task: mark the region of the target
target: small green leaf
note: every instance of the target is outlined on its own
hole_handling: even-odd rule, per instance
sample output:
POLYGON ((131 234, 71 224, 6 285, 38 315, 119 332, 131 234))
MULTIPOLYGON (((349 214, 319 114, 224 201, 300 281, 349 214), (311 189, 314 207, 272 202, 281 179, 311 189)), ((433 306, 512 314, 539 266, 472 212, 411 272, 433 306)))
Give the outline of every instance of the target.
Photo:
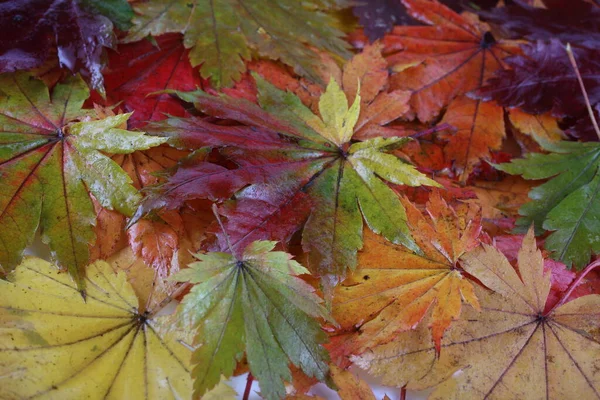
POLYGON ((531 153, 523 159, 518 159, 506 164, 497 165, 497 168, 508 173, 521 175, 527 179, 542 179, 551 178, 547 182, 531 190, 528 196, 533 200, 523 205, 519 211, 522 216, 517 222, 517 231, 524 231, 533 223, 539 233, 543 229, 555 231, 547 240, 545 245, 548 250, 552 251, 552 257, 569 265, 581 268, 589 262, 591 252, 597 253, 600 249, 600 243, 593 233, 600 218, 600 209, 597 205, 598 171, 600 164, 600 147, 599 143, 559 142, 557 143, 542 143, 543 147, 550 154, 531 153))
POLYGON ((231 376, 238 360, 246 353, 251 372, 259 380, 263 395, 268 399, 277 399, 285 397, 284 381, 291 381, 291 373, 288 367, 290 361, 310 376, 324 381, 328 376, 327 352, 321 345, 327 337, 314 318, 329 318, 314 288, 295 276, 309 272, 286 253, 273 250, 275 242, 257 241, 248 246, 239 260, 230 254, 222 253, 196 254, 198 261, 176 274, 172 279, 196 283, 180 305, 178 315, 183 324, 198 329, 194 344, 199 345, 193 355, 193 372, 195 397, 201 396, 219 383, 220 375, 231 376))

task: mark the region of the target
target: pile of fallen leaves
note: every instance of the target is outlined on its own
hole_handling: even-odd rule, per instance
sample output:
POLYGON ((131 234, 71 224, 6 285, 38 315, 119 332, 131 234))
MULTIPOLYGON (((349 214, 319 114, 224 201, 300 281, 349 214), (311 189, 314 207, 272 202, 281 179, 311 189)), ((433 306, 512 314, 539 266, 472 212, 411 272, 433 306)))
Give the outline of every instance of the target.
POLYGON ((311 399, 313 385, 323 381, 343 399, 375 399, 369 385, 354 374, 359 367, 405 396, 407 390, 428 390, 430 399, 600 399, 600 386, 600 208, 600 5, 592 0, 437 1, 433 0, 217 0, 23 0, 0 2, 0 276, 0 398, 13 399, 53 398, 64 399, 225 399, 237 396, 226 379, 248 372, 245 400, 254 387, 266 399, 311 399), (24 254, 39 238, 50 251, 52 263, 24 254))

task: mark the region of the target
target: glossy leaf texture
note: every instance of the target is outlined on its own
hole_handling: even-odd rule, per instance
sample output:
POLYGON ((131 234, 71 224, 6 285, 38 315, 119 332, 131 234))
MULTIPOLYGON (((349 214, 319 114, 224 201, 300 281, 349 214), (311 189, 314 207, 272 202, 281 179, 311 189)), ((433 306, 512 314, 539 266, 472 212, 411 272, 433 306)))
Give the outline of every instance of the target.
POLYGON ((90 194, 105 208, 114 209, 125 215, 132 215, 141 196, 131 184, 131 180, 121 168, 105 154, 126 154, 153 147, 165 142, 164 138, 145 136, 144 132, 133 132, 122 129, 130 114, 122 114, 94 120, 94 111, 80 109, 89 92, 81 78, 73 77, 54 87, 51 97, 46 85, 25 73, 0 75, 0 171, 4 183, 1 187, 0 214, 2 248, 0 263, 5 274, 20 262, 24 249, 32 242, 35 232, 40 228, 43 241, 49 246, 60 267, 67 270, 83 290, 83 270, 90 257, 88 246, 95 241, 94 226, 96 217, 90 194))
POLYGON ((191 49, 190 60, 193 66, 199 66, 202 77, 211 79, 212 84, 217 88, 230 86, 240 78, 245 69, 245 61, 252 59, 254 54, 281 61, 293 67, 297 73, 319 80, 319 56, 312 48, 326 51, 343 58, 349 58, 348 45, 340 38, 344 35, 337 27, 337 18, 325 11, 335 10, 340 2, 322 1, 291 2, 276 0, 211 1, 203 0, 153 0, 134 4, 136 15, 132 21, 134 25, 125 40, 129 42, 142 39, 149 35, 155 36, 174 32, 184 34, 184 47, 191 49))
MULTIPOLYGON (((226 225, 234 250, 239 252, 255 239, 274 239, 286 243, 303 224, 303 247, 311 256, 310 269, 319 275, 343 275, 348 268, 353 269, 356 263, 356 251, 361 247, 363 216, 370 228, 391 240, 417 250, 408 230, 402 205, 396 194, 384 181, 413 186, 438 184, 420 173, 411 165, 388 153, 408 142, 408 138, 375 138, 355 143, 351 141, 355 130, 363 125, 360 112, 361 97, 356 96, 351 106, 342 90, 333 79, 319 101, 320 117, 305 107, 295 95, 279 90, 257 77, 260 107, 245 100, 223 96, 215 97, 201 92, 177 93, 182 99, 194 103, 199 110, 216 117, 234 119, 246 125, 230 126, 210 124, 199 118, 173 119, 150 128, 172 136, 172 142, 190 148, 205 146, 219 146, 222 154, 237 166, 232 169, 205 162, 195 163, 181 168, 142 203, 137 216, 162 207, 169 209, 177 208, 186 200, 194 198, 227 199, 235 192, 235 200, 225 204, 220 212, 227 217, 226 225)), ((219 234, 220 249, 224 249, 225 239, 219 234)), ((360 90, 368 95, 372 87, 360 90)), ((352 80, 352 87, 357 91, 356 80, 352 80)))
POLYGON ((463 264, 466 270, 492 290, 476 287, 475 291, 481 303, 481 313, 469 308, 450 328, 443 339, 439 358, 425 328, 399 335, 395 341, 375 348, 361 356, 354 358, 356 362, 382 378, 384 382, 413 389, 435 386, 429 399, 464 399, 497 398, 541 398, 556 399, 574 396, 578 398, 597 398, 600 390, 598 326, 597 309, 600 304, 600 295, 584 296, 546 311, 545 307, 550 288, 550 272, 544 272, 543 259, 535 244, 532 230, 530 230, 518 255, 518 274, 499 251, 487 245, 466 255, 463 264), (413 368, 401 368, 409 364, 413 368))
POLYGON ((80 73, 94 89, 104 93, 103 77, 101 72, 103 65, 102 57, 105 49, 114 47, 115 39, 112 31, 113 26, 110 20, 103 15, 89 12, 83 5, 102 3, 97 1, 85 0, 82 5, 78 0, 25 0, 21 1, 8 1, 0 4, 0 24, 2 33, 0 41, 0 73, 33 68, 41 66, 55 50, 61 67, 67 68, 74 73, 80 73))
POLYGON ((479 245, 481 229, 478 206, 458 203, 452 209, 441 197, 436 190, 430 195, 425 216, 411 203, 403 199, 412 233, 423 253, 417 254, 404 247, 390 243, 374 234, 366 234, 364 247, 359 254, 357 271, 336 289, 333 305, 333 315, 343 331, 353 332, 331 350, 342 355, 360 354, 373 346, 391 341, 397 333, 413 329, 419 323, 428 325, 432 332, 431 336, 438 350, 445 331, 461 315, 462 299, 475 309, 479 309, 479 304, 468 277, 464 276, 461 266, 462 257, 479 245), (422 321, 429 310, 432 314, 427 321, 422 321))
POLYGON ((194 385, 194 396, 200 396, 217 384, 221 375, 230 376, 245 352, 251 373, 260 381, 262 395, 268 399, 280 399, 286 394, 283 380, 291 381, 291 374, 287 364, 291 362, 309 376, 324 380, 328 378, 329 372, 327 352, 322 346, 327 337, 315 318, 328 318, 326 309, 320 304, 322 300, 314 293, 314 289, 297 276, 309 272, 286 253, 273 250, 277 242, 257 241, 248 246, 240 258, 224 253, 195 254, 197 261, 174 276, 176 280, 189 282, 194 284, 189 294, 185 296, 177 314, 183 325, 197 331, 194 342, 198 346, 192 357, 194 385))
POLYGON ((8 281, 1 281, 0 320, 2 324, 0 351, 0 370, 2 374, 2 396, 7 399, 42 398, 81 399, 112 399, 135 398, 162 399, 171 397, 190 398, 192 393, 192 380, 190 375, 191 335, 174 327, 170 316, 154 317, 151 309, 141 313, 138 298, 122 272, 115 274, 110 265, 102 261, 91 264, 86 278, 88 290, 85 302, 81 297, 78 288, 67 275, 59 273, 49 262, 36 258, 27 258, 8 277, 8 281))
POLYGON ((600 253, 600 239, 596 234, 598 228, 597 223, 600 213, 597 204, 597 196, 600 189, 600 179, 598 175, 600 148, 597 143, 560 142, 552 144, 548 143, 544 147, 550 154, 530 153, 523 159, 515 159, 510 163, 498 165, 497 168, 512 174, 522 175, 526 179, 551 179, 531 190, 529 196, 533 201, 522 206, 519 212, 523 217, 516 222, 524 230, 533 223, 538 229, 543 228, 553 232, 546 240, 546 248, 551 251, 554 258, 577 268, 582 268, 589 263, 591 254, 600 253))
MULTIPOLYGON (((191 65, 188 58, 189 51, 185 49, 181 40, 181 36, 177 34, 168 34, 156 37, 154 43, 146 40, 128 44, 122 44, 114 51, 109 51, 108 65, 104 72, 107 97, 105 104, 110 105, 117 104, 127 112, 135 111, 128 123, 131 128, 142 127, 146 121, 155 121, 163 119, 169 115, 174 116, 186 116, 185 111, 180 101, 166 94, 156 93, 168 89, 186 91, 191 91, 203 86, 203 81, 198 72, 191 65)), ((103 102, 102 98, 93 98, 97 102, 103 102)))

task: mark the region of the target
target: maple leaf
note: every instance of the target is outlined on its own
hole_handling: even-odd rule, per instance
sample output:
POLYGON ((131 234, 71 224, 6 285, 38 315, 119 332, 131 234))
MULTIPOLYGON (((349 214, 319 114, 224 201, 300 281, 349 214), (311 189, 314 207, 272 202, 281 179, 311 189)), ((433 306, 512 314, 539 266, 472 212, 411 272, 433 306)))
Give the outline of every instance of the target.
POLYGON ((477 180, 467 187, 477 195, 478 203, 482 210, 482 219, 494 219, 514 217, 518 215, 518 210, 522 205, 528 201, 527 193, 531 190, 533 184, 519 177, 513 176, 508 176, 500 181, 489 181, 477 180))
MULTIPOLYGON (((88 267, 87 300, 82 300, 77 287, 66 274, 61 274, 48 262, 35 258, 27 258, 8 277, 8 281, 0 281, 3 296, 0 300, 0 320, 3 326, 0 336, 0 366, 3 397, 11 399, 50 396, 66 399, 95 398, 138 398, 163 399, 171 396, 190 399, 192 392, 189 361, 191 353, 189 346, 191 339, 187 333, 174 327, 171 316, 156 317, 153 309, 141 313, 138 298, 122 272, 115 274, 109 264, 100 260, 88 267)), ((146 286, 146 292, 152 287, 146 286)))
POLYGON ((428 122, 435 118, 444 107, 455 97, 480 87, 493 72, 503 67, 502 59, 519 51, 514 43, 498 40, 491 33, 487 25, 466 16, 461 16, 437 1, 425 0, 403 0, 410 14, 415 18, 431 26, 397 26, 384 40, 386 58, 393 71, 399 72, 391 77, 391 88, 412 91, 411 106, 421 121, 428 122))
POLYGON ((511 38, 526 38, 530 40, 547 40, 555 38, 567 43, 571 43, 592 48, 596 47, 600 39, 600 5, 582 0, 569 1, 559 0, 543 1, 544 7, 535 7, 519 0, 514 0, 502 7, 478 11, 478 14, 486 20, 499 25, 504 32, 509 34, 511 38))
POLYGON ((417 23, 414 19, 409 16, 400 1, 390 0, 371 0, 353 7, 353 14, 358 18, 360 23, 364 28, 364 32, 371 42, 381 38, 387 33, 396 25, 413 25, 417 23))
POLYGON ((475 166, 483 159, 490 159, 492 150, 499 150, 506 135, 505 131, 504 112, 501 107, 492 102, 485 102, 470 99, 462 95, 451 102, 446 111, 441 122, 448 124, 455 128, 454 132, 443 131, 438 135, 449 142, 444 146, 444 155, 447 161, 452 163, 453 168, 459 174, 461 181, 465 182, 475 166))
MULTIPOLYGON (((177 212, 165 212, 150 220, 141 220, 129 227, 127 231, 130 246, 148 265, 152 265, 162 277, 167 276, 170 269, 172 260, 179 247, 179 236, 183 230, 181 218, 177 212)), ((187 153, 165 146, 161 146, 144 151, 139 151, 129 154, 113 156, 113 160, 125 171, 129 174, 134 187, 139 190, 149 186, 157 184, 160 180, 156 173, 161 172, 176 165, 178 160, 184 157, 187 153)))
POLYGON ((202 77, 211 79, 214 86, 218 88, 229 86, 240 78, 245 69, 244 61, 252 57, 252 49, 262 56, 281 61, 294 67, 295 72, 318 80, 319 56, 309 46, 330 52, 345 59, 349 56, 348 45, 341 38, 344 34, 336 28, 336 18, 319 10, 333 7, 337 3, 326 1, 310 1, 299 3, 276 0, 267 1, 245 0, 211 2, 204 0, 171 0, 166 2, 154 0, 133 5, 137 15, 133 20, 134 25, 125 41, 137 41, 149 35, 155 36, 169 32, 183 33, 185 48, 191 48, 190 59, 193 66, 201 65, 200 70, 202 77))
POLYGON ((555 142, 565 138, 564 134, 560 127, 556 118, 552 117, 549 113, 534 115, 526 113, 517 108, 511 108, 507 110, 509 119, 512 125, 520 132, 530 137, 540 144, 544 142, 555 142))
POLYGON ((177 93, 182 99, 193 103, 202 111, 215 117, 233 119, 251 126, 224 126, 206 123, 200 119, 172 119, 151 129, 173 137, 173 142, 189 147, 219 146, 223 155, 240 167, 233 170, 203 162, 178 169, 177 173, 153 195, 143 202, 136 217, 160 207, 177 208, 186 200, 194 198, 225 199, 248 184, 253 184, 234 194, 236 201, 225 206, 221 212, 228 217, 227 230, 231 236, 234 249, 242 249, 252 241, 267 238, 287 242, 295 231, 307 220, 303 232, 303 246, 312 256, 311 269, 321 275, 343 275, 346 269, 355 267, 356 252, 362 243, 363 215, 370 228, 396 243, 402 243, 413 250, 418 251, 409 233, 402 205, 396 194, 383 181, 413 186, 438 184, 418 172, 414 167, 387 153, 407 142, 409 138, 375 138, 352 144, 353 131, 360 122, 359 110, 362 97, 356 96, 350 108, 345 94, 333 79, 319 102, 321 117, 314 114, 292 94, 281 91, 257 77, 260 107, 243 99, 210 96, 203 92, 177 93))
POLYGON ((221 375, 231 376, 237 363, 245 352, 251 373, 259 380, 263 395, 268 399, 284 398, 285 390, 282 380, 291 380, 291 374, 288 365, 290 361, 310 376, 323 380, 328 377, 327 353, 321 345, 327 337, 314 317, 327 318, 327 312, 312 287, 296 276, 309 273, 305 268, 291 258, 289 254, 273 250, 277 242, 257 241, 249 245, 240 258, 221 252, 194 255, 199 260, 176 274, 173 279, 195 284, 180 306, 178 314, 183 324, 197 330, 195 341, 199 346, 192 355, 195 397, 202 396, 206 390, 217 384, 221 375))
MULTIPOLYGON (((167 89, 171 89, 184 91, 193 90, 202 86, 202 81, 198 73, 190 64, 188 58, 189 51, 185 49, 178 34, 167 34, 155 38, 155 43, 146 40, 129 44, 121 44, 114 52, 110 50, 108 65, 104 71, 107 99, 104 103, 112 105, 122 101, 122 107, 127 111, 135 111, 129 122, 130 127, 141 127, 145 121, 153 121, 164 119, 166 114, 174 116, 186 116, 184 109, 180 102, 167 94, 151 94, 167 89)), ((93 99, 99 104, 102 99, 93 99)))
POLYGON ((598 308, 600 304, 600 295, 585 296, 545 311, 546 299, 550 290, 550 273, 544 272, 543 259, 536 247, 532 229, 530 230, 519 253, 518 274, 499 251, 487 245, 463 257, 463 268, 494 291, 488 291, 479 287, 475 289, 481 305, 482 312, 466 309, 461 319, 454 323, 443 339, 441 352, 438 359, 435 347, 429 344, 428 332, 422 329, 401 334, 394 342, 377 347, 367 353, 353 360, 378 376, 383 376, 383 383, 401 386, 408 383, 407 389, 416 389, 437 385, 429 399, 530 398, 597 398, 600 390, 600 375, 598 365, 600 357, 598 308))
MULTIPOLYGON (((102 15, 89 13, 75 0, 26 0, 15 2, 3 2, 0 6, 0 26, 2 26, 2 38, 0 42, 0 73, 39 67, 49 57, 51 49, 56 46, 60 65, 67 68, 74 73, 80 73, 94 88, 103 94, 102 57, 104 49, 114 47, 115 41, 110 20, 102 15)), ((99 2, 88 0, 83 4, 96 4, 99 2)))
POLYGON ((589 262, 590 254, 600 252, 600 241, 596 234, 597 229, 595 221, 600 217, 600 210, 597 205, 596 197, 600 189, 600 179, 598 172, 600 153, 600 145, 596 143, 559 142, 543 144, 543 149, 552 152, 548 154, 530 153, 523 159, 515 159, 509 163, 497 165, 497 168, 508 173, 521 175, 526 179, 541 179, 552 178, 547 182, 535 188, 528 194, 532 201, 523 205, 518 212, 523 216, 516 222, 521 231, 533 223, 537 226, 553 232, 546 240, 545 247, 553 252, 552 257, 569 265, 579 268, 584 266, 589 262))
POLYGON ((333 316, 343 329, 356 331, 351 340, 344 344, 343 352, 361 353, 367 348, 390 341, 398 332, 413 329, 423 318, 428 310, 433 310, 430 324, 435 345, 439 348, 444 332, 460 315, 462 299, 475 308, 479 307, 472 284, 462 275, 459 262, 463 256, 478 245, 481 230, 479 210, 476 205, 460 204, 454 209, 448 206, 436 190, 430 197, 427 208, 428 217, 423 216, 415 206, 403 199, 412 233, 423 254, 417 254, 404 247, 392 244, 372 234, 366 235, 364 248, 359 254, 360 269, 337 288, 333 301, 333 316))
MULTIPOLYGON (((475 95, 485 100, 494 100, 504 107, 518 107, 527 112, 533 114, 551 112, 553 116, 560 117, 568 116, 579 117, 586 114, 586 106, 584 97, 581 93, 578 81, 564 46, 557 40, 552 40, 548 42, 538 42, 522 46, 524 55, 517 55, 506 59, 506 64, 511 68, 498 71, 495 76, 489 79, 485 86, 476 91, 475 95)), ((600 101, 600 79, 597 72, 600 68, 600 49, 573 48, 573 52, 592 106, 598 105, 600 101)))
POLYGON ((39 224, 43 241, 48 244, 60 267, 68 269, 79 286, 83 285, 82 270, 89 260, 89 244, 96 240, 93 229, 95 214, 88 190, 103 207, 116 210, 124 215, 132 215, 140 196, 126 173, 104 153, 125 154, 159 145, 167 139, 145 136, 143 132, 128 131, 118 128, 125 124, 130 114, 123 114, 92 121, 93 111, 80 109, 89 92, 81 78, 73 77, 54 87, 51 98, 44 84, 25 73, 0 74, 0 172, 2 179, 0 210, 0 224, 4 227, 0 232, 0 239, 3 249, 0 253, 0 263, 5 274, 19 263, 24 249, 30 244, 39 224))

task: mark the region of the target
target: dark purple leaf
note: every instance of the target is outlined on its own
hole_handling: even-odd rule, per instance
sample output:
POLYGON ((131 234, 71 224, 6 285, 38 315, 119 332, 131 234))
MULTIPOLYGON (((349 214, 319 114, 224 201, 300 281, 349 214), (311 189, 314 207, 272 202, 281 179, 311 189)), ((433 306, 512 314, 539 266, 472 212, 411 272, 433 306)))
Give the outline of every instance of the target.
MULTIPOLYGON (((511 69, 499 71, 493 78, 489 79, 486 85, 474 93, 475 97, 481 98, 485 100, 494 100, 505 107, 520 107, 526 112, 536 114, 550 111, 554 116, 561 117, 569 116, 578 117, 586 112, 585 102, 573 68, 570 63, 564 46, 559 40, 553 40, 523 46, 524 55, 510 57, 505 60, 511 69)), ((600 49, 574 48, 573 51, 592 105, 600 104, 600 49)))
POLYGON ((600 46, 600 6, 581 0, 549 0, 545 1, 546 8, 539 8, 531 6, 522 1, 515 0, 507 2, 507 6, 488 10, 479 11, 479 15, 488 21, 499 25, 512 39, 525 38, 532 40, 548 40, 554 38, 558 39, 565 43, 593 48, 600 46))
MULTIPOLYGON (((400 0, 360 0, 358 4, 353 10, 354 15, 358 18, 360 23, 364 28, 364 32, 371 42, 383 37, 386 33, 390 32, 393 26, 398 25, 420 25, 422 24, 408 14, 405 7, 400 0)), ((487 9, 495 6, 498 0, 482 0, 476 1, 462 0, 443 0, 439 2, 460 13, 466 8, 487 9)))
POLYGON ((39 67, 52 53, 52 49, 55 45, 60 64, 75 73, 80 73, 93 88, 103 92, 102 57, 104 47, 114 47, 113 25, 109 19, 101 15, 92 15, 80 7, 76 0, 11 0, 0 1, 0 73, 39 67))

